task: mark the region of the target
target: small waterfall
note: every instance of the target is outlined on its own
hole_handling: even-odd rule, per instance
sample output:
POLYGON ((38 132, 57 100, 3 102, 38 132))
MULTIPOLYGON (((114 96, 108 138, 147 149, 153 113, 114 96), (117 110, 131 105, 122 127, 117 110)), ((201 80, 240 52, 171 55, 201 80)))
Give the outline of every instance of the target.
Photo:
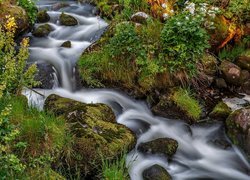
POLYGON ((55 94, 78 101, 86 103, 104 103, 110 106, 113 110, 117 118, 117 122, 125 125, 137 134, 137 147, 140 143, 145 142, 162 137, 168 137, 177 140, 179 145, 177 152, 171 160, 155 155, 150 156, 142 154, 135 149, 130 152, 127 157, 127 164, 129 167, 129 173, 132 180, 141 180, 143 170, 154 164, 158 164, 165 168, 171 175, 175 179, 179 180, 190 179, 233 179, 248 180, 250 173, 250 165, 238 148, 234 146, 224 149, 214 143, 217 140, 229 141, 224 132, 223 125, 218 123, 195 125, 191 126, 180 120, 175 120, 154 116, 144 101, 136 101, 127 96, 112 90, 102 89, 83 89, 78 91, 74 91, 74 67, 83 50, 100 37, 107 25, 104 21, 94 15, 95 8, 89 5, 79 4, 72 1, 62 1, 69 3, 70 6, 55 11, 53 7, 58 1, 43 0, 38 2, 39 9, 49 9, 49 15, 51 16, 50 25, 55 29, 47 38, 36 38, 29 34, 31 38, 30 57, 30 61, 41 63, 45 62, 52 64, 56 70, 55 77, 55 82, 61 82, 55 84, 53 89, 36 89, 33 91, 26 89, 22 92, 28 97, 30 104, 42 110, 45 98, 51 94, 55 94), (78 21, 80 25, 73 27, 69 27, 61 26, 58 22, 58 17, 62 11, 75 17, 78 21), (63 42, 68 40, 72 40, 72 48, 69 49, 60 47, 63 42))

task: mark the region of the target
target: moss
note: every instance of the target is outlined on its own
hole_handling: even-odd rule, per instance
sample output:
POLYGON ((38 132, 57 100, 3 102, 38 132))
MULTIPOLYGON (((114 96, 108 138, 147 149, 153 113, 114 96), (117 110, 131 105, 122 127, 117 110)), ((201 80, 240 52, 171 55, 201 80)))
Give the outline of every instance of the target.
POLYGON ((220 118, 225 120, 229 115, 232 111, 224 102, 219 102, 214 108, 212 112, 209 115, 210 117, 215 118, 220 118))
POLYGON ((171 99, 172 99, 175 104, 182 110, 186 113, 187 116, 195 120, 198 120, 200 118, 202 110, 201 111, 201 106, 200 106, 198 101, 194 98, 191 96, 189 91, 185 89, 180 88, 175 91, 174 92, 171 99))
POLYGON ((111 109, 107 106, 103 104, 86 104, 74 101, 66 98, 62 98, 56 95, 52 95, 47 98, 45 105, 45 109, 52 112, 59 117, 65 119, 70 126, 71 133, 75 135, 75 142, 73 146, 74 152, 77 156, 73 155, 69 158, 72 160, 72 165, 76 164, 83 168, 82 169, 83 174, 87 174, 94 169, 93 164, 95 161, 95 164, 99 164, 102 156, 108 159, 111 159, 119 155, 123 150, 123 149, 130 148, 135 144, 135 138, 131 131, 124 126, 116 123, 115 117, 111 109))
POLYGON ((44 11, 39 11, 37 15, 37 21, 40 23, 44 23, 49 21, 50 20, 50 16, 48 14, 46 10, 42 10, 44 11))
POLYGON ((34 36, 39 37, 44 37, 48 35, 53 29, 52 28, 49 24, 45 24, 43 25, 42 25, 35 29, 32 33, 34 36))
POLYGON ((60 46, 62 47, 69 48, 71 48, 72 44, 71 46, 71 41, 67 41, 63 42, 64 43, 60 46))
POLYGON ((143 171, 143 179, 146 180, 170 180, 172 179, 169 173, 162 167, 156 164, 157 165, 154 165, 148 168, 143 171))
POLYGON ((78 24, 78 21, 72 16, 68 15, 64 13, 62 13, 59 18, 61 24, 67 26, 74 26, 78 24))
POLYGON ((143 143, 138 146, 138 150, 141 152, 145 153, 160 154, 167 155, 165 156, 170 157, 174 155, 177 150, 178 146, 178 142, 176 140, 168 138, 160 138, 149 142, 143 143))

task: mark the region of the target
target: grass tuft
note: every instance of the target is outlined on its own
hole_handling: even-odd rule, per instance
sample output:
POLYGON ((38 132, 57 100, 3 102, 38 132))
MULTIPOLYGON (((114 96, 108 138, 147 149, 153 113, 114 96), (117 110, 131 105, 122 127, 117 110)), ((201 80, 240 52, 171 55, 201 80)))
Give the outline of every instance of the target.
POLYGON ((187 116, 195 120, 198 120, 200 118, 201 114, 202 111, 198 101, 193 97, 192 97, 190 92, 186 89, 180 88, 179 89, 175 91, 172 97, 172 99, 177 106, 187 114, 187 116))

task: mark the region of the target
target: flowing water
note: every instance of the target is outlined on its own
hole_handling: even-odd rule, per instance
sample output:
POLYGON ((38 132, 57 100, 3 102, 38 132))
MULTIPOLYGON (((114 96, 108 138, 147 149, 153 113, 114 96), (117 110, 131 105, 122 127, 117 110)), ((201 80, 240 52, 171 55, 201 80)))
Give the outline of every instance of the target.
MULTIPOLYGON (((56 94, 82 102, 89 103, 104 103, 110 106, 116 114, 117 122, 125 125, 133 131, 138 138, 136 148, 140 143, 145 142, 161 137, 168 137, 177 140, 179 145, 177 152, 170 160, 162 156, 142 154, 135 149, 130 152, 127 157, 127 164, 129 167, 129 173, 132 180, 141 180, 143 170, 155 164, 159 164, 167 170, 173 178, 182 180, 187 179, 234 179, 245 180, 249 179, 250 171, 250 167, 249 163, 237 147, 232 146, 225 149, 216 142, 221 141, 229 141, 225 135, 223 125, 218 123, 195 125, 191 126, 180 120, 174 120, 153 116, 147 105, 142 101, 137 101, 127 96, 109 89, 84 89, 75 91, 75 83, 74 70, 75 64, 83 51, 92 43, 98 39, 107 26, 107 23, 95 15, 95 8, 87 4, 79 4, 73 1, 62 1, 71 5, 57 10, 55 4, 59 2, 54 0, 42 0, 37 2, 39 9, 47 9, 51 19, 49 23, 54 29, 47 38, 36 38, 29 34, 31 40, 30 53, 30 61, 38 63, 48 63, 52 65, 54 69, 54 87, 51 89, 35 89, 36 92, 28 90, 22 91, 28 98, 30 104, 42 109, 45 98, 51 94, 56 94), (61 26, 58 21, 59 16, 62 11, 75 17, 78 21, 79 25, 71 27, 61 26), (59 46, 64 42, 68 40, 72 41, 72 48, 63 48, 59 46)), ((35 26, 42 25, 37 23, 35 26)))

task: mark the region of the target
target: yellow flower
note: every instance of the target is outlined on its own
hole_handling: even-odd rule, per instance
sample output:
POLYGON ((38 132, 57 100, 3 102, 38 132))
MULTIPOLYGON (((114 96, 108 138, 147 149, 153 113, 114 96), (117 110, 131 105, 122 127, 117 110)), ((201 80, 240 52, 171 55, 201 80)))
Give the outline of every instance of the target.
POLYGON ((22 47, 28 47, 29 45, 29 38, 24 38, 21 43, 22 47))
POLYGON ((15 18, 8 15, 9 16, 6 16, 7 21, 4 26, 6 30, 10 31, 11 32, 15 32, 15 31, 17 27, 15 20, 15 18))

